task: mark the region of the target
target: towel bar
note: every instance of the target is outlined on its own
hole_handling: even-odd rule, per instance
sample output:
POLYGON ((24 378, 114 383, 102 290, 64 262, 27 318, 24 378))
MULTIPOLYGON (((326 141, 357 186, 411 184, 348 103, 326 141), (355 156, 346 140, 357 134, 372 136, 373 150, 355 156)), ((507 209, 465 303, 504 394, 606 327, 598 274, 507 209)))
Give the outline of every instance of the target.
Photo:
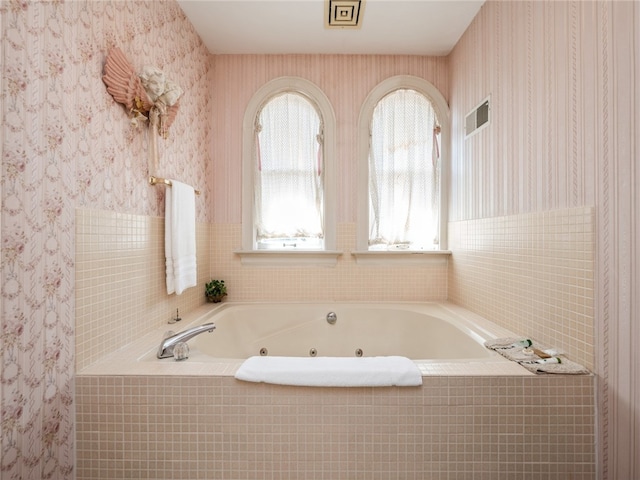
MULTIPOLYGON (((168 186, 172 186, 172 184, 171 180, 163 178, 153 176, 149 176, 149 183, 150 185, 154 185, 163 184, 168 186)), ((200 195, 201 191, 197 189, 193 189, 196 195, 200 195)))

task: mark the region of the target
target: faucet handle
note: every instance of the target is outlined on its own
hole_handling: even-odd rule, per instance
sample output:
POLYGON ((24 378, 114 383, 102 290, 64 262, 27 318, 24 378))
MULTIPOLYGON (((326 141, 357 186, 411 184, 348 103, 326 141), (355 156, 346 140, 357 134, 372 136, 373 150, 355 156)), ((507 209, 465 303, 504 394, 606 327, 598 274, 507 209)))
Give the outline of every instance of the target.
POLYGON ((187 343, 183 341, 179 341, 181 342, 176 343, 173 349, 173 356, 176 361, 180 361, 188 359, 189 355, 189 347, 187 343))

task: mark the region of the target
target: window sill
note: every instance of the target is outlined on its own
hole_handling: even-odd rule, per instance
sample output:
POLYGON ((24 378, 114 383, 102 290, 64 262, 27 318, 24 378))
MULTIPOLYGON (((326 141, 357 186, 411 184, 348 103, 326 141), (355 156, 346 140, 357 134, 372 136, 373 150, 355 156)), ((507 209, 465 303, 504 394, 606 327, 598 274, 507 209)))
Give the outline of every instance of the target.
POLYGON ((450 250, 440 250, 436 251, 352 251, 351 253, 356 259, 356 263, 360 265, 387 266, 391 266, 406 265, 410 266, 441 265, 446 264, 451 254, 450 250))
POLYGON ((338 257, 342 255, 342 251, 301 251, 303 250, 291 251, 257 250, 238 250, 233 252, 240 256, 242 265, 290 266, 326 266, 330 267, 336 265, 338 257))

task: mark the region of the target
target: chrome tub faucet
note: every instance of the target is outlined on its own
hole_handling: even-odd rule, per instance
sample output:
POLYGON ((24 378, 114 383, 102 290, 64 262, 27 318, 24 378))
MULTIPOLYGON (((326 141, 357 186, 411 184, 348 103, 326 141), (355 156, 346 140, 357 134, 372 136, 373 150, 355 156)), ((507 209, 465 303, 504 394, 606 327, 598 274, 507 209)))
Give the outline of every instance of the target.
POLYGON ((205 332, 212 332, 216 328, 214 323, 207 323, 202 325, 190 328, 176 334, 163 339, 158 350, 157 355, 159 359, 172 357, 175 345, 180 342, 185 342, 198 335, 205 332))

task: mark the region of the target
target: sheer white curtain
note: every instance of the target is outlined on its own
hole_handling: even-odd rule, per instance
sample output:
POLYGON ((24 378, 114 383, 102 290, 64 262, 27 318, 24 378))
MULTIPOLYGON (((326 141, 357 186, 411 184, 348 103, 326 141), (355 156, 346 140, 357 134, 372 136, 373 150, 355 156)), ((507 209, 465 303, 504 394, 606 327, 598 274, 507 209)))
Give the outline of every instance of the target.
POLYGON ((412 250, 433 249, 438 247, 439 203, 439 168, 438 139, 439 129, 436 115, 428 98, 415 90, 401 89, 388 94, 379 102, 374 111, 371 126, 371 141, 369 159, 370 226, 369 249, 408 249, 412 250))
POLYGON ((259 113, 256 120, 255 213, 256 240, 259 248, 274 248, 294 246, 294 243, 284 244, 273 239, 300 238, 295 247, 320 248, 323 236, 323 179, 322 156, 322 121, 312 103, 300 94, 289 92, 277 96, 269 100, 259 113))

